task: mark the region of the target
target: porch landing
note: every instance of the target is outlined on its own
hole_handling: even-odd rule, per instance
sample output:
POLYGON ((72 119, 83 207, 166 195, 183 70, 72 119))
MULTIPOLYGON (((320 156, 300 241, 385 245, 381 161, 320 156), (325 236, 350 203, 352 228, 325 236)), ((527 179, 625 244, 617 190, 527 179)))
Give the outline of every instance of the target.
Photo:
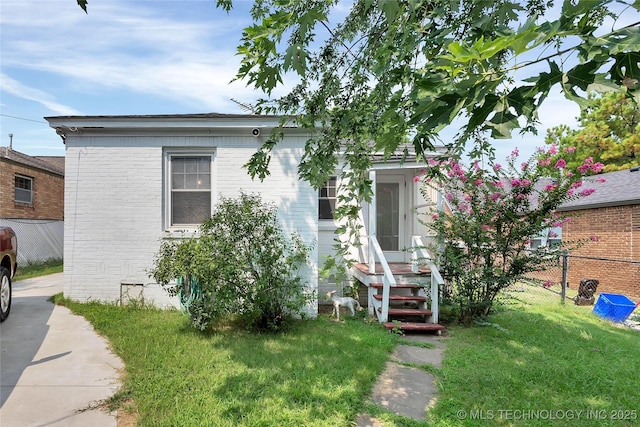
MULTIPOLYGON (((413 274, 412 267, 411 263, 388 263, 389 266, 393 275, 409 275, 413 274)), ((369 263, 357 263, 353 265, 357 269, 362 273, 366 275, 370 275, 369 268, 369 263)), ((420 265, 418 275, 429 274, 430 270, 428 266, 424 265, 420 265)), ((381 263, 375 263, 375 274, 379 275, 383 274, 383 269, 381 263)))

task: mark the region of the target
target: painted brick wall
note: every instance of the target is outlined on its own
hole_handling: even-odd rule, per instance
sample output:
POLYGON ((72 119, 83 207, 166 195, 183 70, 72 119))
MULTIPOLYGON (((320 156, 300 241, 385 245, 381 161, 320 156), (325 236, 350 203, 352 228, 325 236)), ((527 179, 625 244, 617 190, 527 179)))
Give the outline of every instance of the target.
MULTIPOLYGON (((146 275, 162 239, 171 236, 164 228, 164 189, 163 176, 164 150, 185 147, 201 147, 215 150, 212 184, 213 195, 237 196, 240 190, 260 193, 264 200, 275 201, 285 232, 298 231, 306 242, 317 242, 317 207, 316 192, 309 185, 298 180, 296 172, 305 138, 289 137, 274 151, 270 167, 271 175, 263 182, 253 181, 242 167, 258 147, 254 137, 82 137, 72 136, 67 139, 66 167, 65 234, 65 295, 78 300, 96 299, 105 300, 116 300, 120 298, 120 283, 145 284, 144 298, 160 306, 175 305, 175 299, 171 299, 146 275)), ((306 274, 313 289, 317 289, 317 247, 311 255, 313 264, 306 274)), ((310 314, 317 313, 317 305, 308 309, 310 314)))
POLYGON ((0 159, 0 218, 60 220, 64 219, 63 193, 64 189, 64 177, 21 165, 6 161, 0 159), (18 174, 33 178, 33 204, 18 203, 14 201, 15 175, 18 174))
MULTIPOLYGON (((580 249, 572 251, 570 255, 576 255, 633 261, 640 262, 640 205, 628 205, 575 211, 577 216, 563 228, 563 240, 568 241, 583 239, 589 239, 593 236, 598 241, 591 241, 580 249)), ((600 281, 598 292, 617 293, 626 295, 636 302, 640 301, 640 265, 613 261, 605 261, 575 258, 571 257, 569 261, 569 287, 577 288, 581 279, 586 278, 594 278, 600 281)))

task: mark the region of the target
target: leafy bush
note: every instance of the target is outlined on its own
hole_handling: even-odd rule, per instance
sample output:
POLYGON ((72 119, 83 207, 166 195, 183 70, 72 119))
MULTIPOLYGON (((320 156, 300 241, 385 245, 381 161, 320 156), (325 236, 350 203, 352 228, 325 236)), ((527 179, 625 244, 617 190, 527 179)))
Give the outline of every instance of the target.
POLYGON ((309 263, 308 255, 311 248, 295 232, 288 240, 278 222, 275 205, 263 202, 259 196, 242 193, 238 198, 222 198, 211 218, 201 224, 199 237, 186 240, 163 241, 150 274, 159 283, 167 287, 170 293, 179 294, 188 312, 194 327, 204 331, 212 323, 234 316, 244 320, 249 328, 256 330, 280 331, 286 327, 294 317, 303 315, 303 308, 315 295, 307 290, 300 273, 309 263), (176 285, 171 284, 177 278, 176 285))
MULTIPOLYGON (((486 171, 476 161, 469 169, 455 160, 429 160, 430 170, 425 172, 425 177, 416 176, 416 181, 423 179, 426 185, 438 184, 444 197, 445 208, 431 212, 431 220, 424 223, 436 233, 438 243, 433 249, 440 254, 443 274, 450 284, 449 296, 457 308, 459 320, 465 323, 489 313, 495 298, 500 291, 512 285, 526 273, 541 269, 552 260, 556 260, 562 250, 581 245, 584 241, 564 242, 557 246, 531 248, 531 238, 543 235, 553 238, 553 229, 561 226, 572 218, 555 211, 564 202, 589 195, 594 192, 593 188, 582 189, 588 175, 601 172, 603 165, 588 158, 573 171, 567 170, 565 161, 558 154, 557 148, 553 146, 547 151, 540 151, 528 161, 516 166, 518 151, 514 150, 504 167, 494 161, 486 171)), ((430 194, 424 190, 425 198, 430 194)))

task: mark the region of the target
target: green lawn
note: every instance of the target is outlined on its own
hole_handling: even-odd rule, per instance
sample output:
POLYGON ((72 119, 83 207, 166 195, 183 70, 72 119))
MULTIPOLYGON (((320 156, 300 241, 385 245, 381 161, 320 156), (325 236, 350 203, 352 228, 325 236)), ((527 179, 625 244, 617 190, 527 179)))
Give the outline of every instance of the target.
POLYGON ((166 312, 144 308, 65 302, 76 312, 85 316, 107 337, 126 364, 123 389, 111 403, 135 411, 140 425, 293 426, 352 426, 357 412, 368 411, 384 422, 385 426, 572 425, 615 426, 638 425, 640 389, 637 379, 640 371, 640 333, 613 325, 591 314, 591 308, 568 305, 513 305, 490 317, 481 327, 449 327, 442 369, 429 368, 438 378, 440 397, 427 422, 418 422, 395 416, 367 403, 367 397, 376 378, 400 337, 386 332, 376 324, 353 319, 340 323, 325 319, 302 322, 292 331, 283 335, 255 335, 229 327, 204 335, 189 328, 187 320, 175 311, 166 312), (616 415, 628 420, 613 420, 616 415))
POLYGON ((15 275, 12 281, 17 281, 40 276, 62 272, 63 270, 63 261, 59 259, 53 259, 45 262, 28 264, 23 266, 19 265, 15 275))

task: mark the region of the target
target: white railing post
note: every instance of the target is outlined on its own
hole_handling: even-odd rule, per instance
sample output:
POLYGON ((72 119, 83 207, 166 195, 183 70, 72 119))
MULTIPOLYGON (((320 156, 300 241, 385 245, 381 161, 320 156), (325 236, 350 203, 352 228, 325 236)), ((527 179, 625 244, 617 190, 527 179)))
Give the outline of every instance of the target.
POLYGON ((420 264, 425 264, 429 266, 431 279, 430 298, 431 301, 430 308, 432 312, 432 323, 438 323, 439 315, 439 291, 441 286, 444 285, 444 281, 439 272, 438 267, 431 256, 421 236, 412 236, 412 271, 417 274, 420 264))
POLYGON ((440 283, 442 279, 437 268, 431 274, 431 300, 432 322, 435 324, 437 324, 439 320, 439 295, 440 283))
MULTIPOLYGON (((376 174, 375 170, 369 170, 369 177, 372 183, 373 194, 369 204, 368 221, 368 229, 366 231, 369 237, 368 242, 368 254, 369 274, 376 276, 375 275, 375 263, 376 265, 375 253, 373 245, 373 240, 377 239, 376 226, 377 226, 376 221, 376 174)), ((377 315, 374 311, 375 307, 374 300, 374 289, 370 286, 368 286, 368 311, 370 315, 377 315)))
POLYGON ((371 200, 369 204, 368 221, 368 227, 369 243, 368 251, 369 253, 369 274, 375 274, 375 264, 376 260, 375 253, 372 242, 374 239, 377 240, 377 220, 376 211, 377 207, 376 192, 376 170, 369 170, 369 178, 371 181, 371 185, 373 190, 371 200))
POLYGON ((371 239, 371 243, 383 269, 383 289, 381 309, 379 320, 382 322, 387 322, 388 320, 389 301, 390 291, 390 287, 396 286, 396 282, 380 246, 374 235, 371 239))

